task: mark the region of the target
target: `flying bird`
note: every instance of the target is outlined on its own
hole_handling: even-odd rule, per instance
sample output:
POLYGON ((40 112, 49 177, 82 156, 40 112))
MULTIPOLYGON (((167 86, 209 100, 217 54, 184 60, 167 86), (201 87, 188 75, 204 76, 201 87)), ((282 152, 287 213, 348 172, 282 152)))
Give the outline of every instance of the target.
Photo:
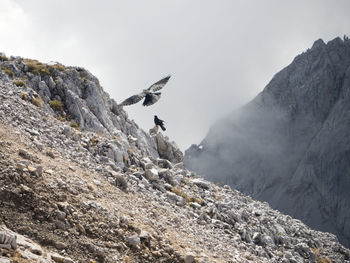
POLYGON ((167 130, 166 129, 164 126, 164 121, 160 119, 155 115, 154 118, 154 122, 156 126, 160 126, 163 131, 167 130))
POLYGON ((157 102, 160 98, 161 92, 156 92, 163 88, 170 78, 171 77, 170 75, 166 77, 157 82, 152 85, 147 89, 145 89, 140 93, 132 96, 123 101, 120 105, 121 106, 125 106, 134 104, 145 98, 143 102, 143 106, 149 106, 157 102))

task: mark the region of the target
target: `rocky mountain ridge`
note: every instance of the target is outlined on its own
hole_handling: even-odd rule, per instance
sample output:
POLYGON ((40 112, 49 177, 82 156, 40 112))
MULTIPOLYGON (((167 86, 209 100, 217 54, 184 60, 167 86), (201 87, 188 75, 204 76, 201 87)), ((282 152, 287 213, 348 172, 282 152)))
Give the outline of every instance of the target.
POLYGON ((281 262, 285 263, 306 262, 349 262, 350 251, 338 243, 334 235, 312 230, 299 221, 270 208, 268 204, 257 201, 227 186, 221 187, 202 179, 183 167, 182 156, 174 144, 169 142, 159 133, 149 135, 128 119, 122 108, 106 106, 115 105, 86 71, 57 64, 51 65, 35 62, 39 69, 20 58, 7 58, 2 54, 0 81, 0 224, 0 262, 49 262, 186 262, 281 262), (85 72, 83 76, 92 81, 89 92, 83 92, 85 86, 79 71, 85 72), (94 106, 88 94, 94 94, 102 105, 94 106), (57 91, 57 83, 65 83, 57 91))
POLYGON ((155 158, 160 157, 166 158, 174 162, 182 161, 182 154, 174 144, 170 142, 159 133, 152 139, 150 135, 139 128, 136 123, 128 119, 127 113, 112 99, 103 90, 99 83, 98 79, 85 69, 77 67, 66 67, 58 63, 45 64, 38 61, 19 57, 14 57, 9 60, 5 55, 1 55, 3 61, 1 63, 1 79, 8 81, 15 79, 14 84, 21 87, 24 94, 31 101, 35 100, 39 95, 44 109, 64 120, 70 121, 74 125, 84 130, 111 136, 117 136, 120 140, 121 147, 110 146, 111 148, 107 150, 111 155, 114 155, 114 161, 119 165, 123 165, 123 158, 129 159, 130 152, 127 149, 130 140, 135 140, 135 145, 139 154, 155 158))
POLYGON ((276 74, 262 92, 252 101, 229 116, 219 121, 213 126, 200 146, 193 145, 185 154, 187 167, 212 180, 228 184, 260 200, 267 201, 272 207, 298 218, 314 228, 335 233, 346 246, 350 246, 350 178, 349 140, 350 114, 350 40, 344 36, 344 40, 337 38, 327 43, 317 40, 310 49, 295 58, 291 64, 276 74))

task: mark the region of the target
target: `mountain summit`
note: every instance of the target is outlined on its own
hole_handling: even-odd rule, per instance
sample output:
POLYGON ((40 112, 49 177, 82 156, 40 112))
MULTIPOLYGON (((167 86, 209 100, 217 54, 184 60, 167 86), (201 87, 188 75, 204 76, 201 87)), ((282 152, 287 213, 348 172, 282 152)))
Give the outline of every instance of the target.
POLYGON ((335 233, 346 246, 350 247, 350 73, 350 41, 344 36, 344 40, 337 38, 325 44, 321 39, 316 41, 310 49, 295 58, 291 64, 276 74, 262 92, 249 103, 213 125, 209 132, 200 145, 193 145, 185 152, 185 163, 187 167, 194 170, 208 179, 229 185, 260 200, 266 201, 273 207, 302 220, 314 228, 335 233))

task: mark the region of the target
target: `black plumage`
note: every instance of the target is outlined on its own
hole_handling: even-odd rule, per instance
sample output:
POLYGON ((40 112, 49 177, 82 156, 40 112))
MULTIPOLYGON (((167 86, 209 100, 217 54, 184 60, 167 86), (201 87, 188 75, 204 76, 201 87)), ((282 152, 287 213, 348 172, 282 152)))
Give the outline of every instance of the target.
POLYGON ((164 125, 164 121, 160 119, 155 115, 154 117, 154 121, 155 125, 160 126, 163 131, 167 130, 166 129, 164 125))
POLYGON ((125 106, 134 104, 145 98, 143 102, 143 106, 149 106, 157 102, 160 98, 161 92, 156 92, 163 88, 170 78, 171 77, 170 75, 153 84, 147 89, 144 90, 139 94, 134 95, 128 98, 121 103, 120 106, 125 106))

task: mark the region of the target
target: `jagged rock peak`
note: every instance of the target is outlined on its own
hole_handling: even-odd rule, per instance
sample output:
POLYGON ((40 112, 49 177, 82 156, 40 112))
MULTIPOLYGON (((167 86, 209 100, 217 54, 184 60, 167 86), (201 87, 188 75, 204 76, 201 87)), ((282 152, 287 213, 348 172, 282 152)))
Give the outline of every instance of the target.
POLYGON ((316 40, 312 46, 312 49, 318 48, 322 48, 322 47, 326 46, 326 45, 322 39, 317 39, 319 40, 316 40))
POLYGON ((182 153, 178 148, 161 134, 157 134, 157 138, 162 138, 162 145, 159 144, 160 139, 156 140, 147 133, 140 129, 134 121, 129 120, 126 112, 104 91, 96 77, 91 74, 88 70, 80 67, 68 67, 56 62, 50 63, 42 63, 36 60, 14 57, 8 58, 1 52, 0 59, 0 63, 1 67, 0 76, 4 83, 12 83, 18 87, 25 98, 37 104, 45 110, 49 115, 57 117, 65 123, 72 127, 100 134, 108 135, 111 139, 118 138, 118 142, 111 142, 106 147, 109 159, 114 162, 119 166, 123 167, 126 162, 130 163, 133 155, 137 155, 139 160, 143 155, 149 155, 153 158, 171 158, 171 162, 178 162, 182 161, 182 153), (179 153, 175 157, 173 152, 179 153), (135 149, 131 152, 131 148, 135 149))
POLYGON ((300 219, 314 228, 335 233, 344 245, 350 246, 350 190, 350 185, 347 176, 350 166, 349 154, 350 136, 349 132, 350 96, 350 40, 345 36, 344 39, 336 38, 325 44, 321 39, 316 41, 312 47, 294 59, 292 63, 276 74, 261 93, 249 103, 211 127, 210 131, 199 146, 192 146, 185 154, 185 164, 207 178, 219 182, 228 184, 260 200, 268 201, 271 206, 300 219))

